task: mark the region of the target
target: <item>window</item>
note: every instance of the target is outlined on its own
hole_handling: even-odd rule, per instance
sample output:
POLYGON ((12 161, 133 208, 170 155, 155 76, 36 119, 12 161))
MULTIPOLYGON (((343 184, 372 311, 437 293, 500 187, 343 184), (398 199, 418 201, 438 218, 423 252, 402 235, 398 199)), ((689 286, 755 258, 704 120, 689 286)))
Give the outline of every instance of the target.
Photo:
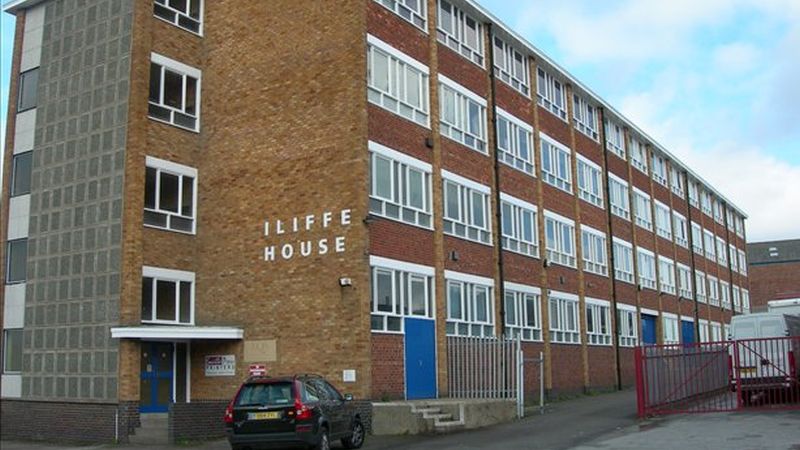
POLYGON ((670 185, 673 193, 677 195, 682 198, 684 197, 684 181, 682 175, 675 166, 671 166, 670 169, 671 180, 670 185))
POLYGON ((738 262, 740 274, 747 275, 747 267, 748 269, 746 255, 745 251, 742 250, 738 250, 738 252, 739 264, 738 262))
POLYGON ((700 225, 694 222, 691 222, 692 242, 692 247, 694 252, 698 254, 703 254, 703 246, 702 229, 700 225))
POLYGON ((539 257, 538 238, 536 220, 537 209, 536 206, 515 198, 504 193, 501 193, 501 214, 502 236, 502 248, 508 250, 533 257, 539 257))
POLYGON ((611 345, 611 331, 610 308, 610 303, 606 301, 586 298, 587 342, 591 345, 611 345))
POLYGON ((371 330, 379 332, 403 332, 403 317, 433 318, 433 268, 381 258, 371 257, 372 296, 371 309, 371 330))
POLYGON ((647 157, 647 152, 644 144, 637 139, 633 138, 630 142, 631 142, 631 161, 632 165, 643 173, 648 174, 647 157))
POLYGON ((716 260, 715 243, 715 238, 714 234, 710 231, 703 229, 703 239, 705 254, 706 258, 712 261, 716 260))
POLYGON ((630 203, 628 183, 609 172, 609 191, 611 212, 618 216, 627 220, 630 220, 630 203))
POLYGON ((713 207, 714 218, 717 223, 723 224, 723 205, 721 201, 715 198, 712 203, 713 207))
POLYGON ((727 266, 727 252, 725 240, 720 237, 716 237, 716 248, 717 262, 723 266, 727 266))
POLYGON ((699 191, 698 184, 693 181, 689 181, 689 197, 690 205, 695 207, 699 207, 699 191))
POLYGON ((199 131, 199 116, 201 72, 196 69, 152 52, 151 59, 149 97, 149 118, 168 123, 193 131, 199 131))
POLYGON ((634 187, 634 211, 636 224, 645 229, 651 231, 653 230, 653 225, 651 205, 651 199, 649 195, 634 187))
POLYGON ((705 190, 701 190, 701 204, 703 212, 710 217, 712 216, 712 197, 710 193, 705 190))
POLYGON ((6 263, 6 284, 25 282, 27 278, 27 260, 28 254, 27 239, 20 239, 16 240, 11 240, 7 241, 6 263))
POLYGON ((146 323, 162 323, 190 325, 194 324, 194 294, 195 273, 146 266, 143 269, 141 322, 146 323))
POLYGON ((566 107, 566 90, 563 84, 542 68, 538 68, 537 73, 537 90, 538 104, 542 106, 549 111, 563 120, 567 122, 566 107))
POLYGON ((711 341, 714 342, 718 342, 722 341, 722 328, 720 323, 716 322, 711 322, 710 325, 711 337, 711 341))
POLYGON ((713 306, 720 306, 719 287, 718 279, 710 275, 707 275, 708 285, 708 292, 709 304, 713 306))
POLYGON ((750 302, 749 291, 746 289, 742 288, 741 290, 742 302, 742 312, 745 313, 749 313, 750 311, 750 302))
POLYGON ((578 191, 580 198, 603 209, 603 184, 602 180, 601 169, 598 165, 578 154, 577 165, 578 191))
POLYGON ((569 148, 559 143, 543 133, 540 133, 542 177, 545 182, 572 194, 571 152, 569 148))
POLYGON ((201 28, 202 24, 201 20, 203 7, 202 0, 155 0, 154 7, 154 15, 189 31, 199 34, 201 34, 201 28))
POLYGON ((598 130, 598 118, 596 109, 583 98, 575 94, 573 95, 574 101, 573 115, 575 122, 575 127, 582 133, 594 140, 598 141, 599 137, 598 130))
POLYGON ((666 160, 661 156, 653 153, 651 158, 652 164, 652 174, 653 180, 662 185, 666 187, 667 185, 667 169, 666 160))
POLYGON ((691 270, 688 266, 679 263, 677 264, 678 286, 678 295, 684 299, 690 300, 693 299, 692 287, 691 270))
POLYGON ((38 79, 39 69, 38 67, 24 72, 20 74, 18 92, 19 92, 18 96, 17 113, 19 113, 36 107, 38 100, 38 79))
POLYGON ((381 4, 401 17, 426 32, 426 8, 427 2, 422 0, 374 0, 378 3, 381 4))
POLYGON ((488 279, 445 271, 447 294, 447 318, 446 329, 447 335, 468 336, 494 336, 494 304, 492 290, 492 280, 488 279))
POLYGON ((721 308, 729 310, 731 309, 730 287, 730 283, 720 280, 720 286, 721 308))
POLYGON ((12 170, 10 192, 10 196, 18 196, 30 193, 31 185, 32 159, 33 152, 29 151, 30 152, 21 153, 13 155, 12 164, 12 170))
POLYGON ((726 225, 727 229, 732 231, 735 229, 734 220, 734 216, 733 211, 729 208, 725 208, 726 214, 726 225))
POLYGON ((496 76, 504 82, 521 93, 526 96, 530 96, 530 87, 529 66, 527 57, 510 45, 498 37, 494 36, 494 64, 496 76))
POLYGON ((738 255, 736 247, 732 244, 729 244, 729 249, 728 256, 731 264, 731 270, 734 272, 739 272, 738 263, 738 255))
POLYGON ((679 344, 679 322, 677 316, 672 315, 668 315, 664 312, 662 315, 662 321, 664 332, 664 344, 679 344))
POLYGON ((546 254, 548 261, 565 266, 574 268, 576 267, 575 236, 574 222, 556 214, 545 211, 546 254))
POLYGON ((440 122, 442 135, 482 153, 487 153, 486 140, 486 100, 439 74, 440 82, 440 98, 441 118, 440 122))
POLYGON ((549 296, 549 309, 550 339, 552 343, 580 344, 580 327, 578 315, 579 305, 578 297, 574 295, 555 292, 551 292, 549 296))
POLYGON ((196 202, 197 170, 193 168, 147 156, 146 163, 144 224, 153 227, 194 234, 196 225, 196 202))
POLYGON ((619 335, 619 345, 623 347, 636 347, 638 344, 638 333, 636 309, 635 307, 623 304, 617 304, 617 316, 619 335))
POLYGON ((633 260, 632 245, 627 242, 613 237, 614 267, 614 275, 617 280, 633 284, 634 275, 633 268, 633 260))
POLYGON ((736 285, 732 286, 732 293, 734 312, 738 312, 741 311, 742 304, 741 303, 740 288, 736 285))
POLYGON ((656 278, 655 257, 654 253, 651 252, 642 248, 637 248, 637 255, 639 283, 642 288, 656 289, 656 278))
POLYGON ((520 336, 522 340, 529 341, 542 341, 540 292, 537 288, 514 284, 515 283, 506 283, 504 296, 505 306, 505 328, 508 337, 515 338, 520 336))
POLYGON ((593 229, 581 224, 583 266, 584 270, 598 275, 607 276, 608 272, 608 266, 606 254, 606 235, 599 231, 593 229))
POLYGON ((507 165, 534 176, 534 161, 532 141, 532 127, 504 111, 498 108, 497 123, 497 136, 499 153, 498 158, 507 165))
POLYGON ((7 329, 3 330, 3 373, 17 373, 21 372, 22 366, 23 333, 23 329, 7 329))
POLYGON ((438 40, 466 58, 483 68, 484 55, 482 25, 475 19, 445 0, 439 0, 437 19, 437 34, 438 40))
POLYGON ((737 216, 735 219, 735 223, 736 233, 739 237, 743 237, 744 235, 744 219, 741 217, 737 216))
POLYGON ((674 295, 676 294, 676 284, 675 263, 670 259, 660 256, 658 257, 659 267, 659 288, 661 292, 674 295))
POLYGON ((444 233, 490 245, 491 244, 489 188, 443 170, 444 208, 444 233))
POLYGON ((706 291, 707 293, 706 284, 706 277, 704 273, 700 271, 695 271, 695 275, 696 279, 695 281, 697 294, 697 301, 701 303, 707 303, 706 291))
POLYGON ((368 35, 367 65, 368 69, 367 77, 368 81, 368 98, 370 102, 425 127, 429 127, 429 93, 428 68, 424 65, 371 35, 368 35))
POLYGON ((432 228, 431 175, 431 165, 405 155, 371 141, 369 142, 371 175, 370 196, 370 213, 426 228, 432 228))
POLYGON ((655 213, 656 231, 658 235, 668 240, 672 240, 671 217, 670 210, 668 206, 656 200, 655 203, 655 213))
POLYGON ((624 141, 624 131, 621 126, 611 121, 606 121, 605 126, 606 141, 608 149, 621 158, 626 160, 626 153, 624 141))
POLYGON ((708 321, 706 320, 700 319, 699 322, 699 342, 709 342, 708 321))
POLYGON ((675 241, 678 245, 688 249, 688 238, 687 221, 685 217, 673 210, 673 225, 675 241))

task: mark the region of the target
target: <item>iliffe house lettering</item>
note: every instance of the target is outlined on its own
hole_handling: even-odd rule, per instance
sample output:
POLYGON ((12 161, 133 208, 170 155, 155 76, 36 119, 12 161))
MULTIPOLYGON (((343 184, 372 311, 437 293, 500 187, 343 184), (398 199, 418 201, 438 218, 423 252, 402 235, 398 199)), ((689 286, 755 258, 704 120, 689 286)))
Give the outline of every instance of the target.
POLYGON ((314 255, 325 255, 329 253, 343 253, 346 248, 346 239, 344 235, 335 235, 327 237, 310 239, 302 239, 302 235, 314 231, 348 227, 351 223, 351 209, 343 209, 338 212, 327 211, 320 214, 311 214, 284 219, 264 220, 264 237, 268 239, 284 237, 291 237, 292 241, 276 244, 271 244, 264 247, 264 260, 271 263, 277 259, 289 260, 295 257, 306 257, 314 255))

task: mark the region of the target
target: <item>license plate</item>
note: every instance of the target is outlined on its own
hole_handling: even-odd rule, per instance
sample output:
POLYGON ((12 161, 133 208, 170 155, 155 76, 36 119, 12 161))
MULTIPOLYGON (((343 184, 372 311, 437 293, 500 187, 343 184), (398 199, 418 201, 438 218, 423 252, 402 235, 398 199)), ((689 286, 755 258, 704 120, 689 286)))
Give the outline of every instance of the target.
POLYGON ((248 413, 248 420, 272 420, 280 418, 280 412, 258 412, 256 413, 248 413))
POLYGON ((742 367, 744 368, 740 368, 740 373, 744 375, 745 374, 752 374, 756 372, 756 368, 754 367, 742 367))

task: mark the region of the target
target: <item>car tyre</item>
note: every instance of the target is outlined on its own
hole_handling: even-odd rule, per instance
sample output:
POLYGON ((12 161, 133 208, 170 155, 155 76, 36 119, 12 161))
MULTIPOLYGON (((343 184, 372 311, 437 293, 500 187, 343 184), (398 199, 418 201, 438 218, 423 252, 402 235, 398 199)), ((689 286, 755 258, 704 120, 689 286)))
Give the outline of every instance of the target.
POLYGON ((365 438, 365 430, 363 425, 360 420, 356 418, 354 420, 350 436, 341 440, 343 446, 347 449, 356 449, 361 448, 364 442, 365 438))
POLYGON ((316 446, 312 447, 316 450, 330 450, 330 440, 328 430, 326 427, 321 428, 319 440, 316 446))

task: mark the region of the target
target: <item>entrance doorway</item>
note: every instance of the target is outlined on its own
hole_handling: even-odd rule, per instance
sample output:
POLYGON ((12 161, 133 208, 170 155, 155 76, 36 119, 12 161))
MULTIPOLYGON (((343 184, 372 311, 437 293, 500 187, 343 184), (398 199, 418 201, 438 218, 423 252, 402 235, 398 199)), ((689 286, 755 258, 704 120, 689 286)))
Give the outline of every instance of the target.
POLYGON ((435 398, 437 394, 436 385, 436 362, 435 321, 425 319, 405 318, 405 353, 406 395, 407 399, 420 399, 435 398))
POLYGON ((141 342, 140 406, 140 413, 161 413, 168 412, 169 403, 173 401, 174 351, 174 344, 170 342, 141 342))

